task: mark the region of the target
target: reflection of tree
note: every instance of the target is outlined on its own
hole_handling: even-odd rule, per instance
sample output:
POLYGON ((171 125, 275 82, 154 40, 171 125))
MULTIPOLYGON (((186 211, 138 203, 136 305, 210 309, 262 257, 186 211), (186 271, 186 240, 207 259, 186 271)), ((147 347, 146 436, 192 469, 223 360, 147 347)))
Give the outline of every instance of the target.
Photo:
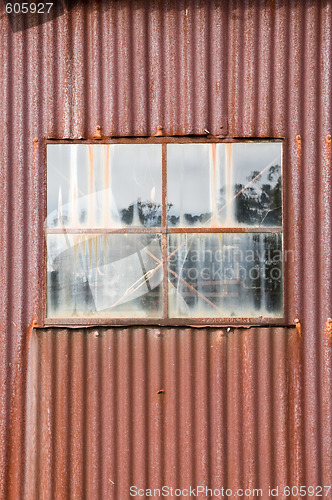
MULTIPOLYGON (((168 263, 169 279, 189 308, 202 307, 203 311, 210 303, 227 311, 227 316, 238 315, 248 307, 256 311, 276 313, 282 309, 282 258, 281 253, 282 243, 281 234, 269 234, 237 235, 224 235, 221 240, 217 235, 204 235, 204 245, 200 236, 193 235, 187 236, 186 243, 182 243, 178 251, 168 263), (196 294, 193 289, 198 290, 196 294)), ((170 245, 169 252, 173 253, 176 246, 174 239, 174 246, 170 245)))
MULTIPOLYGON (((235 200, 235 210, 237 221, 241 223, 260 225, 280 225, 282 216, 281 205, 281 169, 280 165, 274 165, 269 168, 268 175, 268 182, 261 185, 255 181, 240 193, 235 200)), ((234 189, 234 195, 238 193, 244 188, 244 184, 235 184, 234 189)), ((253 180, 260 172, 253 171, 248 177, 248 181, 253 180)))
POLYGON ((170 215, 172 216, 168 216, 168 223, 169 225, 176 226, 178 223, 180 219, 180 217, 175 215, 170 215))
POLYGON ((211 217, 211 213, 201 213, 199 216, 198 214, 194 215, 189 213, 185 213, 184 216, 185 219, 189 226, 197 225, 199 223, 203 224, 211 217))
POLYGON ((134 220, 135 211, 138 215, 138 217, 141 224, 146 227, 153 227, 161 225, 161 215, 162 211, 161 204, 157 204, 150 202, 143 202, 138 199, 137 203, 129 205, 129 207, 121 210, 121 219, 124 224, 129 225, 133 224, 134 220))
MULTIPOLYGON (((130 205, 126 208, 121 210, 121 220, 126 225, 130 225, 134 223, 135 212, 138 216, 140 224, 146 227, 156 227, 161 225, 161 215, 162 211, 161 204, 156 204, 149 202, 143 202, 138 199, 138 202, 130 205)), ((205 213, 197 214, 185 213, 184 218, 190 227, 199 224, 203 224, 211 217, 211 213, 205 213)), ((168 215, 168 224, 174 226, 178 224, 180 217, 173 214, 174 215, 168 215)), ((173 204, 169 203, 167 206, 167 214, 172 207, 173 204)))

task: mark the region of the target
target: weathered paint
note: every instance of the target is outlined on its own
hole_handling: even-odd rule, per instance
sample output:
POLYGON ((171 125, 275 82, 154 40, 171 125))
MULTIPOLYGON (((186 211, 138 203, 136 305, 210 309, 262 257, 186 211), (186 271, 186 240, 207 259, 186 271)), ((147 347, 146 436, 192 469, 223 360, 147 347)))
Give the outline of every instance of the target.
POLYGON ((331 106, 332 0, 250 0, 111 1, 66 3, 53 14, 39 19, 20 16, 8 18, 2 3, 0 9, 1 124, 0 217, 0 446, 0 498, 90 498, 121 494, 134 478, 148 485, 209 482, 225 486, 282 484, 327 485, 332 483, 332 354, 327 323, 332 314, 331 217, 331 106), (33 322, 41 323, 45 299, 45 256, 44 235, 46 180, 46 139, 101 138, 161 135, 194 134, 227 137, 284 138, 284 228, 285 250, 294 252, 285 276, 286 322, 301 325, 295 335, 286 328, 238 330, 235 335, 183 327, 170 329, 155 338, 152 329, 96 330, 96 337, 82 330, 32 330, 33 322))

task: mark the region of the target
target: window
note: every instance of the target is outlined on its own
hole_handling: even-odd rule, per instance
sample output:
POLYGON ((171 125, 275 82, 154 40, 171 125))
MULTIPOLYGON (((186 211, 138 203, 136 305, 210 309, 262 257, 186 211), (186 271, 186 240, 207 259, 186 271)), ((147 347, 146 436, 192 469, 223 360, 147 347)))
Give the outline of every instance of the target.
POLYGON ((136 142, 101 144, 47 144, 47 213, 46 230, 47 252, 47 318, 80 319, 112 319, 206 320, 227 320, 246 318, 279 318, 283 317, 282 242, 282 142, 168 142, 155 139, 156 143, 136 142))

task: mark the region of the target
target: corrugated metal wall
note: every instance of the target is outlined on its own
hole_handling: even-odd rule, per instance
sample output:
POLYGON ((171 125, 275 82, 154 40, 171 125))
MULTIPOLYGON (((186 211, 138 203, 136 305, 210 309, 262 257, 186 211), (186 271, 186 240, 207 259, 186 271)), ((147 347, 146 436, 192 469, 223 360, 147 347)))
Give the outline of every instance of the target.
POLYGON ((123 488, 140 477, 146 486, 160 487, 160 482, 182 484, 216 481, 221 486, 283 484, 323 485, 332 483, 332 326, 327 320, 332 316, 331 263, 331 170, 332 2, 328 0, 278 1, 115 1, 111 2, 80 2, 51 19, 32 20, 27 16, 8 17, 2 4, 0 27, 1 109, 0 238, 0 444, 0 498, 126 498, 123 488), (32 329, 42 319, 44 258, 45 156, 44 138, 91 138, 98 124, 104 136, 152 135, 161 125, 165 134, 203 134, 205 128, 215 135, 285 138, 285 241, 295 257, 286 280, 287 322, 300 319, 301 331, 251 329, 226 333, 219 330, 162 330, 159 338, 156 330, 101 330, 98 338, 92 333, 32 329))
POLYGON ((240 487, 262 488, 267 497, 269 485, 297 483, 297 431, 295 427, 299 401, 299 371, 300 341, 296 329, 275 328, 227 329, 117 329, 76 330, 72 332, 62 329, 37 330, 33 333, 29 358, 27 445, 28 455, 26 493, 23 498, 36 499, 39 492, 43 498, 65 498, 129 498, 129 484, 142 488, 157 488, 166 485, 182 489, 197 485, 207 485, 214 490, 223 486, 235 491, 240 487))

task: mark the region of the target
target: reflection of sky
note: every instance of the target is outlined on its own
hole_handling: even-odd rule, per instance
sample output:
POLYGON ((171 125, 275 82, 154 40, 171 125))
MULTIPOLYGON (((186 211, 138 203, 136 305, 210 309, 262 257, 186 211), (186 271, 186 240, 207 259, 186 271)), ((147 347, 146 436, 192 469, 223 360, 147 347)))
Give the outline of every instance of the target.
MULTIPOLYGON (((216 145, 216 167, 213 173, 211 144, 172 144, 167 146, 168 180, 168 202, 173 204, 169 214, 189 213, 196 214, 211 212, 213 205, 213 197, 217 197, 221 189, 225 189, 228 183, 232 185, 237 184, 247 185, 249 176, 255 171, 261 172, 265 167, 277 164, 281 165, 281 143, 234 143, 231 147, 231 159, 227 155, 227 148, 225 143, 216 145), (230 175, 227 172, 227 161, 231 163, 230 175)), ((255 187, 264 183, 275 184, 276 179, 271 182, 267 179, 269 169, 267 168, 263 175, 255 183, 255 187)))
POLYGON ((209 167, 209 161, 211 150, 211 144, 171 144, 167 146, 167 195, 168 203, 173 205, 168 213, 177 215, 181 212, 196 214, 211 212, 211 171, 209 167))
MULTIPOLYGON (((282 146, 281 143, 235 143, 232 148, 233 172, 232 174, 234 183, 248 184, 248 176, 254 171, 260 172, 268 165, 272 162, 272 166, 276 164, 281 165, 281 150, 282 146)), ((262 176, 262 180, 266 181, 268 170, 267 168, 265 176, 262 176)))
POLYGON ((80 198, 104 190, 108 184, 111 191, 111 196, 118 212, 139 201, 161 204, 161 186, 162 170, 161 145, 95 145, 89 147, 92 154, 92 161, 90 166, 89 148, 87 144, 74 145, 48 145, 47 152, 48 165, 47 194, 47 206, 49 214, 58 208, 59 189, 61 188, 62 206, 67 205, 71 200, 72 187, 73 177, 77 178, 77 197, 80 198), (72 157, 75 148, 77 156, 75 175, 70 171, 74 169, 72 157))
MULTIPOLYGON (((77 203, 78 211, 89 210, 88 196, 92 193, 104 191, 99 197, 93 196, 93 202, 108 198, 108 206, 113 213, 118 213, 138 201, 161 204, 162 146, 157 144, 151 145, 133 144, 91 145, 82 144, 76 145, 48 145, 47 152, 48 163, 47 202, 48 214, 58 209, 59 191, 61 187, 62 206, 64 215, 69 205, 73 191, 73 179, 76 179, 77 198, 82 200, 77 203), (92 152, 92 163, 90 166, 89 147, 92 152), (109 192, 104 193, 108 182, 109 192)), ((167 145, 168 189, 167 197, 169 203, 173 204, 170 214, 188 213, 195 214, 211 212, 215 198, 227 183, 226 166, 226 143, 216 145, 216 168, 214 173, 212 167, 212 144, 171 144, 167 145)), ((231 176, 228 180, 232 184, 248 184, 248 178, 253 171, 261 171, 268 165, 281 164, 282 143, 236 143, 232 145, 231 176)), ((267 182, 268 169, 255 183, 256 186, 267 182)), ((94 206, 94 210, 104 210, 101 200, 98 206, 94 206)), ((270 184, 275 185, 275 180, 270 184)))

